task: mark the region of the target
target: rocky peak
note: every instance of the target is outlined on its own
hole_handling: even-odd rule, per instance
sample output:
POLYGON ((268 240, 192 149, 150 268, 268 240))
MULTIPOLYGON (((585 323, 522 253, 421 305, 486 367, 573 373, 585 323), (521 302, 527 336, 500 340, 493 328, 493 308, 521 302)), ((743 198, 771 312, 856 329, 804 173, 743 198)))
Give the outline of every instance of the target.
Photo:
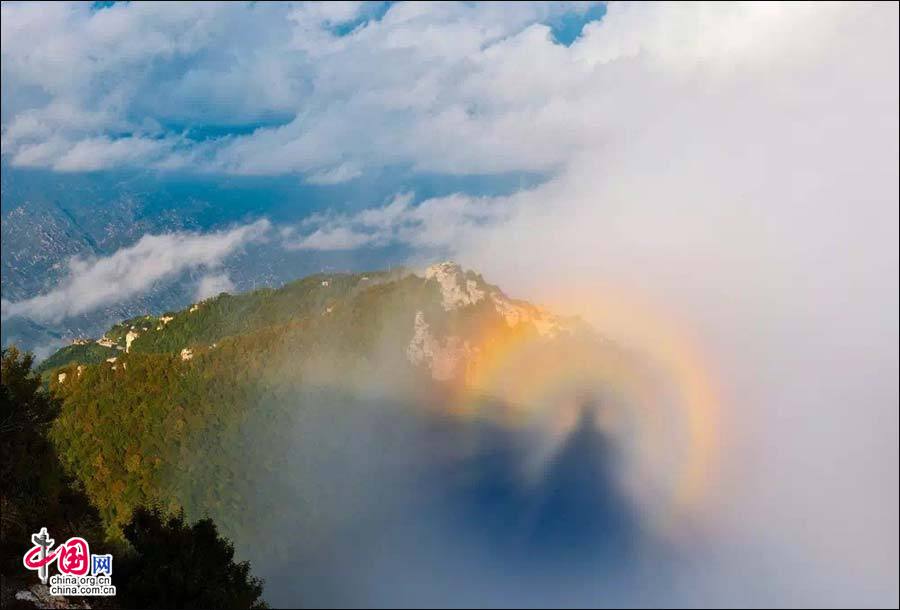
MULTIPOLYGON (((538 336, 546 340, 556 339, 561 333, 569 334, 575 331, 572 323, 542 308, 526 302, 509 298, 501 289, 484 281, 477 273, 465 270, 455 263, 447 261, 429 266, 425 271, 425 281, 436 283, 440 290, 444 310, 448 312, 481 303, 488 306, 472 313, 481 317, 492 308, 498 317, 496 323, 511 329, 524 325, 531 326, 538 336)), ((434 379, 444 381, 459 377, 466 373, 470 358, 477 358, 480 351, 477 336, 436 335, 431 325, 426 321, 424 311, 418 310, 414 318, 412 337, 406 349, 407 358, 414 365, 429 369, 434 379)))
POLYGON ((439 285, 442 296, 442 304, 445 310, 449 311, 461 307, 477 303, 484 299, 486 295, 485 290, 481 288, 476 280, 469 277, 458 264, 449 261, 445 261, 428 267, 425 272, 426 281, 434 281, 439 285))
POLYGON ((559 317, 539 307, 509 298, 498 288, 477 280, 477 275, 463 270, 461 266, 451 261, 446 261, 429 266, 425 272, 426 280, 437 282, 441 290, 443 307, 447 311, 474 304, 486 299, 493 303, 495 311, 501 316, 509 327, 514 327, 524 323, 532 324, 540 335, 546 337, 554 337, 561 331, 571 331, 570 327, 559 317))

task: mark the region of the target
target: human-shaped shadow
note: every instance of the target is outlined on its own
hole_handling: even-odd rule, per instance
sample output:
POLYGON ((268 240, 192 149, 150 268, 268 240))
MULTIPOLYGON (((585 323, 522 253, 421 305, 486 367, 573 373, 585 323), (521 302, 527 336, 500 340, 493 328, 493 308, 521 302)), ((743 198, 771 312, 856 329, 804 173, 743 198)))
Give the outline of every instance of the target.
POLYGON ((521 475, 522 456, 519 445, 507 437, 511 433, 497 428, 488 434, 490 449, 473 457, 464 467, 474 474, 454 494, 467 527, 472 528, 501 551, 523 556, 539 556, 545 560, 556 558, 581 562, 587 557, 615 557, 631 553, 639 541, 640 523, 635 507, 623 491, 619 476, 621 464, 620 455, 612 439, 595 424, 596 406, 590 401, 585 401, 578 423, 544 466, 537 481, 525 481, 521 475))

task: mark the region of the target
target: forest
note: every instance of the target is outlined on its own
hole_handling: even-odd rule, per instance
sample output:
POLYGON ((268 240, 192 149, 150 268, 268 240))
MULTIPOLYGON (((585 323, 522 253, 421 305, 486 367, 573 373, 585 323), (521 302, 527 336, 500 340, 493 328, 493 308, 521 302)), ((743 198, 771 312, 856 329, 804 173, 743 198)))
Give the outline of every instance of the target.
POLYGON ((91 599, 93 608, 209 608, 264 608, 262 581, 252 575, 249 563, 236 561, 233 544, 219 534, 217 525, 209 518, 192 523, 186 521, 181 510, 166 515, 157 508, 134 506, 118 537, 104 535, 107 527, 81 483, 64 469, 47 432, 63 408, 59 399, 46 391, 40 379, 32 370, 33 358, 12 347, 3 350, 0 384, 0 484, 2 488, 2 552, 0 556, 0 572, 2 579, 2 607, 31 609, 35 594, 40 593, 36 577, 22 567, 22 556, 30 546, 31 534, 45 526, 58 542, 77 535, 90 541, 92 553, 110 553, 114 556, 113 581, 117 588, 117 597, 91 599), (197 578, 185 578, 185 574, 195 574, 197 578))

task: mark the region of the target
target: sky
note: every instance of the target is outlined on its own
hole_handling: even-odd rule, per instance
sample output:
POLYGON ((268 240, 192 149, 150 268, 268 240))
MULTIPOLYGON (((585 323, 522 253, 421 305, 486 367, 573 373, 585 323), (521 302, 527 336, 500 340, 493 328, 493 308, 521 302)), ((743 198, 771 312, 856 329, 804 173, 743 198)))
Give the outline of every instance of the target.
POLYGON ((298 207, 292 219, 262 219, 214 231, 147 236, 107 257, 73 261, 58 286, 25 300, 3 303, 4 317, 27 311, 38 319, 62 320, 195 267, 206 270, 197 296, 231 285, 217 269, 228 255, 259 239, 293 252, 346 252, 364 262, 372 248, 394 246, 413 267, 443 257, 455 258, 512 294, 580 315, 620 341, 651 351, 678 371, 687 344, 719 387, 722 446, 718 491, 710 500, 710 526, 720 533, 723 575, 746 569, 740 549, 761 545, 773 569, 789 575, 783 594, 787 604, 898 604, 898 74, 898 5, 894 3, 328 3, 132 3, 2 3, 2 156, 4 167, 41 169, 57 174, 142 170, 192 176, 253 176, 321 186, 352 185, 400 168, 411 175, 459 178, 459 190, 430 197, 414 180, 361 206, 298 207), (474 192, 465 180, 506 181, 511 174, 538 177, 513 188, 474 192))

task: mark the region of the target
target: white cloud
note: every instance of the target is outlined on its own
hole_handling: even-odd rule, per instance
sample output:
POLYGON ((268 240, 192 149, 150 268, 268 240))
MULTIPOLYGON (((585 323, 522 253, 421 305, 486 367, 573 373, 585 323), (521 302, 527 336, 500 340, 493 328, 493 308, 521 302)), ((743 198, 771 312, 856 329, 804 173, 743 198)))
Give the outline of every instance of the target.
POLYGON ((195 298, 199 301, 207 298, 216 296, 224 292, 232 292, 235 288, 234 284, 227 273, 220 273, 218 274, 211 274, 203 276, 199 282, 195 298))
POLYGON ((433 111, 411 138, 376 145, 407 151, 420 167, 447 171, 482 164, 492 169, 556 167, 552 180, 534 189, 494 200, 458 197, 377 208, 356 215, 317 218, 317 231, 351 231, 356 242, 440 245, 511 292, 587 316, 609 335, 652 352, 667 348, 653 318, 694 345, 721 391, 721 455, 705 526, 714 557, 698 557, 699 573, 687 577, 704 603, 768 603, 732 587, 762 570, 775 599, 784 604, 896 605, 898 590, 898 239, 898 112, 898 10, 896 4, 616 4, 569 49, 552 44, 537 26, 466 56, 470 64, 456 75, 453 92, 436 85, 445 72, 416 74, 411 114, 419 102, 433 111), (471 221, 493 205, 504 213, 471 221), (448 101, 479 101, 469 109, 448 101))
POLYGON ((349 250, 371 245, 378 245, 384 237, 376 234, 368 234, 354 231, 345 227, 338 227, 319 229, 300 239, 286 242, 285 247, 294 250, 349 250))
POLYGON ((357 168, 350 164, 343 163, 335 167, 318 171, 307 176, 306 181, 312 184, 328 185, 341 183, 361 176, 362 172, 357 168))
MULTIPOLYGON (((37 320, 59 321, 64 318, 94 310, 107 305, 123 301, 150 288, 155 282, 172 278, 189 269, 198 268, 216 268, 228 256, 244 245, 263 238, 270 229, 270 223, 266 220, 259 221, 229 230, 204 234, 190 233, 174 233, 144 236, 132 246, 121 249, 107 257, 92 259, 73 258, 69 262, 69 273, 56 288, 44 294, 20 301, 3 301, 3 317, 22 316, 37 320)), ((219 288, 225 285, 226 276, 219 275, 204 279, 200 288, 219 288)))
MULTIPOLYGON (((602 58, 591 80, 601 87, 589 93, 597 119, 571 113, 566 120, 585 131, 562 172, 547 184, 506 201, 514 212, 509 222, 461 234, 455 254, 514 292, 585 314, 607 332, 653 351, 666 339, 652 335, 631 301, 642 303, 695 341, 722 390, 722 457, 708 524, 722 550, 715 570, 695 579, 725 604, 737 594, 727 585, 760 565, 734 551, 753 548, 776 575, 770 580, 780 604, 896 604, 898 589, 898 377, 898 46, 896 5, 656 6, 613 5, 603 23, 591 28, 577 52, 602 58)), ((578 106, 578 86, 565 107, 578 106)))
POLYGON ((554 168, 564 161, 570 144, 558 106, 572 91, 553 92, 545 78, 575 82, 572 53, 553 43, 548 28, 534 23, 554 21, 560 14, 586 11, 586 3, 526 3, 510 7, 487 3, 395 4, 376 22, 371 4, 189 3, 171 6, 150 3, 121 3, 98 11, 85 4, 42 5, 3 3, 3 152, 13 164, 79 171, 131 165, 255 174, 306 173, 314 183, 329 184, 354 178, 366 169, 401 163, 428 171, 476 173, 554 168), (183 136, 184 128, 259 126, 253 133, 193 141, 183 136), (533 64, 524 57, 555 55, 553 63, 533 64), (351 33, 335 35, 335 26, 360 23, 351 33), (571 78, 563 77, 558 61, 565 63, 571 78), (520 84, 508 76, 515 71, 522 76, 520 84))
MULTIPOLYGON (((168 141, 137 137, 129 137, 113 139, 107 137, 83 138, 67 150, 56 159, 53 166, 58 171, 89 171, 117 165, 131 165, 135 163, 150 163, 160 157, 172 147, 168 141)), ((21 165, 21 156, 17 155, 13 162, 19 161, 21 165)))
POLYGON ((433 250, 455 246, 464 234, 472 229, 501 221, 507 212, 503 201, 456 194, 450 196, 429 199, 416 205, 413 204, 413 193, 404 193, 397 196, 388 204, 382 207, 366 209, 352 215, 314 215, 304 221, 300 230, 306 232, 298 236, 296 227, 282 233, 284 248, 296 250, 350 250, 362 247, 402 244, 433 250))

